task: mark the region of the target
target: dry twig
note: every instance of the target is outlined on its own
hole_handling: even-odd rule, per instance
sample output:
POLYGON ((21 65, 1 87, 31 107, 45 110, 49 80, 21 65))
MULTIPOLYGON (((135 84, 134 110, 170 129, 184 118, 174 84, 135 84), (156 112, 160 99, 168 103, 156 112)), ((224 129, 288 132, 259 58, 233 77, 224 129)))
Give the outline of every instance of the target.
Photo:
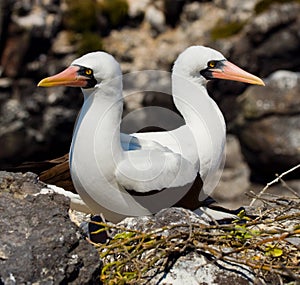
MULTIPOLYGON (((263 208, 257 209, 254 214, 259 215, 256 219, 252 220, 242 218, 243 222, 237 220, 231 224, 219 225, 220 224, 204 225, 193 222, 189 219, 184 218, 182 222, 154 229, 148 232, 134 230, 119 226, 105 223, 97 223, 102 226, 102 230, 115 232, 112 238, 107 244, 96 244, 103 262, 101 279, 104 284, 147 284, 152 277, 168 268, 173 259, 190 251, 194 251, 198 253, 205 252, 213 257, 213 262, 224 261, 247 266, 255 272, 258 278, 265 278, 269 275, 274 275, 280 284, 284 284, 292 281, 299 282, 300 278, 300 257, 299 248, 300 232, 300 199, 298 194, 287 202, 282 196, 273 197, 273 199, 266 199, 260 195, 256 196, 263 202, 263 208)), ((281 175, 267 185, 262 192, 278 181, 282 180, 283 176, 299 167, 299 165, 281 175)))

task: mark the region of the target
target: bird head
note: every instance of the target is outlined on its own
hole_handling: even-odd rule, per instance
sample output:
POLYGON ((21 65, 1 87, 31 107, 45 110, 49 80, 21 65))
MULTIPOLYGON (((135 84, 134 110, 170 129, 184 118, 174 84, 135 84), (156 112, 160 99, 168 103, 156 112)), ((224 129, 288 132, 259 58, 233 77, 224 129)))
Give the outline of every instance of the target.
POLYGON ((207 47, 201 46, 191 46, 181 53, 178 57, 174 64, 173 69, 173 75, 180 76, 191 79, 199 83, 204 84, 209 80, 216 79, 221 79, 244 82, 245 83, 261 85, 265 85, 263 81, 258 77, 252 74, 247 72, 230 62, 219 52, 213 49, 207 47))
POLYGON ((98 51, 86 54, 79 58, 74 60, 71 65, 61 72, 55 75, 42 79, 38 84, 38 86, 45 87, 61 86, 80 87, 84 89, 88 89, 95 88, 98 84, 109 82, 117 78, 119 78, 121 82, 122 74, 119 63, 112 56, 107 53, 98 51))

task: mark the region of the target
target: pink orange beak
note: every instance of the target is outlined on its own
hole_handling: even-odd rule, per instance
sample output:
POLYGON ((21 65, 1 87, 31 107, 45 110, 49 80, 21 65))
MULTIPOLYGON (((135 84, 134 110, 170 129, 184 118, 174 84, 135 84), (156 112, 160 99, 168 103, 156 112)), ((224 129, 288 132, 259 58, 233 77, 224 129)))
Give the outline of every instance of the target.
POLYGON ((260 85, 265 85, 263 81, 258 77, 252 74, 247 72, 230 62, 226 60, 223 64, 221 68, 213 68, 209 70, 212 72, 212 77, 215 78, 228 80, 237 81, 253 84, 260 85))
POLYGON ((78 72, 80 68, 77 66, 70 66, 63 71, 55 75, 42 79, 38 84, 38 86, 43 87, 65 86, 76 87, 85 87, 87 84, 87 79, 90 79, 89 78, 78 74, 78 72))

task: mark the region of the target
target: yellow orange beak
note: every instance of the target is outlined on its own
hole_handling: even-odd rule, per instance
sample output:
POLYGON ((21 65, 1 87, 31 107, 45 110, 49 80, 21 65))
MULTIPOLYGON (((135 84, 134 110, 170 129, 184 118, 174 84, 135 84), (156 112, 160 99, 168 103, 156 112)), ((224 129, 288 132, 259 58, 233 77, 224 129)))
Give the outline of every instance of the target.
POLYGON ((42 79, 38 84, 39 87, 49 87, 60 86, 81 87, 85 87, 87 84, 87 80, 88 78, 84 76, 78 74, 78 72, 80 68, 77 66, 70 66, 63 71, 55 75, 42 79))
POLYGON ((226 60, 223 64, 221 68, 209 69, 212 73, 212 77, 215 78, 229 80, 238 81, 247 83, 252 84, 261 85, 265 86, 264 82, 258 77, 252 74, 247 72, 230 62, 226 60))

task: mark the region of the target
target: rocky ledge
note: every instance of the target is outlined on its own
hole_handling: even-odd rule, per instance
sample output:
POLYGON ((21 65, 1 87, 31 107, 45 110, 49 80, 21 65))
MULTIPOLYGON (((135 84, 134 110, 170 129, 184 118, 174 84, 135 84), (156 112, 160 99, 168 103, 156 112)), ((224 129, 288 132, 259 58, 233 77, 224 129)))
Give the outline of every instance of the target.
POLYGON ((83 238, 79 229, 70 219, 68 214, 69 206, 68 198, 57 194, 37 195, 41 189, 47 186, 43 183, 39 182, 36 175, 29 173, 24 174, 16 173, 0 172, 0 231, 1 235, 0 242, 0 284, 95 284, 99 283, 100 266, 101 264, 97 250, 83 238))
POLYGON ((297 249, 300 243, 299 228, 300 217, 299 213, 300 201, 297 195, 286 200, 282 197, 260 198, 263 203, 259 206, 246 209, 248 216, 241 213, 238 219, 231 224, 219 224, 214 221, 204 212, 200 216, 190 211, 180 208, 173 208, 162 210, 154 216, 128 218, 116 225, 108 222, 95 223, 97 229, 106 233, 107 241, 93 245, 84 238, 79 228, 70 219, 69 213, 70 201, 65 196, 54 193, 40 194, 48 186, 38 180, 34 173, 18 173, 0 172, 0 229, 1 233, 0 246, 0 284, 145 284, 196 284, 283 284, 294 281, 299 275, 299 254, 297 249))

